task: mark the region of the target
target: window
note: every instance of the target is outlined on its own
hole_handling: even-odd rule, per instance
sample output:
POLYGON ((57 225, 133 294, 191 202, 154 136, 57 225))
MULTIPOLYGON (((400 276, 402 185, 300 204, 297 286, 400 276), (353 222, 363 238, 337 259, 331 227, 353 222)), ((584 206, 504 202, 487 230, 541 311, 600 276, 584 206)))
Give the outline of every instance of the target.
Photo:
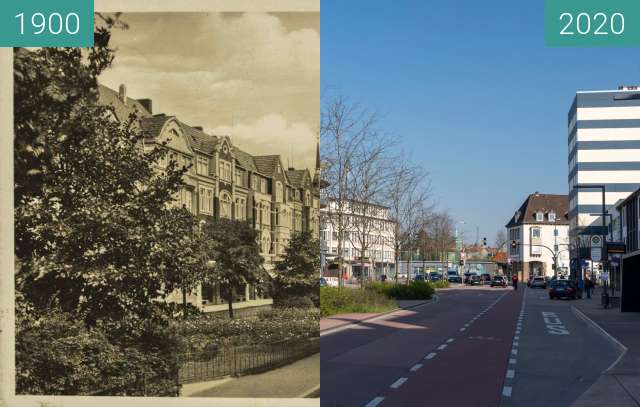
POLYGON ((213 189, 205 186, 199 186, 199 204, 200 212, 203 213, 213 215, 213 189))
POLYGON ((276 202, 283 202, 283 186, 281 182, 279 181, 277 182, 276 183, 276 202))
POLYGON ((219 165, 219 175, 221 179, 225 181, 230 182, 232 181, 232 170, 231 163, 223 160, 220 160, 219 165))
POLYGON ((240 186, 244 186, 243 178, 243 171, 237 168, 235 170, 234 176, 236 185, 240 186))
POLYGON ((557 236, 555 237, 559 236, 559 232, 558 229, 554 229, 554 236, 557 236))
POLYGON ((251 176, 251 189, 255 190, 256 192, 258 189, 258 178, 255 174, 251 176))
POLYGON ((260 181, 260 192, 264 194, 268 193, 267 192, 267 184, 266 179, 261 178, 260 181))
POLYGON ((531 234, 532 238, 537 238, 538 240, 541 236, 541 229, 539 228, 532 228, 531 230, 531 234))
POLYGON ((230 197, 228 193, 224 192, 221 194, 220 201, 221 202, 220 209, 220 217, 222 218, 226 218, 231 219, 232 217, 232 202, 230 197))
POLYGON ((236 219, 239 220, 246 220, 246 200, 243 198, 237 198, 235 204, 235 211, 236 219))
POLYGON ((548 213, 548 216, 549 222, 555 222, 556 220, 556 216, 555 212, 552 211, 548 213))
POLYGON ((541 212, 536 212, 536 221, 538 222, 540 222, 544 221, 544 214, 541 212))
POLYGON ((304 205, 307 206, 311 206, 311 195, 309 191, 306 191, 305 194, 305 201, 304 205))
POLYGON ((209 175, 209 160, 207 157, 203 156, 197 156, 197 164, 196 168, 197 174, 204 175, 209 175))
POLYGON ((188 209, 190 211, 194 210, 193 209, 193 194, 191 190, 186 189, 182 189, 180 192, 180 200, 179 198, 180 207, 188 209))

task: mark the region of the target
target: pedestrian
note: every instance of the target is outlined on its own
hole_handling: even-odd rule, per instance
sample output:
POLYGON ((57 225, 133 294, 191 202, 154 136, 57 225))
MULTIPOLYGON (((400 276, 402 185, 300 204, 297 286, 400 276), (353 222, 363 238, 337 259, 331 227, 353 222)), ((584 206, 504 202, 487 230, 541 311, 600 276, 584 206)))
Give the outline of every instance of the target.
POLYGON ((518 280, 518 278, 516 274, 515 273, 512 277, 512 283, 514 290, 517 290, 518 280))
POLYGON ((587 276, 586 275, 584 284, 585 288, 587 297, 589 300, 591 297, 591 291, 593 287, 593 283, 589 277, 587 276))

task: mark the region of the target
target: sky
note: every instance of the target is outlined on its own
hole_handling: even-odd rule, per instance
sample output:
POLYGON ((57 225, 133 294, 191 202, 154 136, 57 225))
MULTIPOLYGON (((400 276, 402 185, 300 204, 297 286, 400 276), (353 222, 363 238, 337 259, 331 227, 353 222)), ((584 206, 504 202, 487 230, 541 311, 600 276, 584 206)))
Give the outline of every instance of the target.
POLYGON ((568 194, 567 114, 576 91, 616 89, 618 85, 640 84, 640 67, 637 49, 609 48, 549 48, 544 45, 543 0, 494 0, 489 3, 472 0, 437 1, 323 0, 321 12, 321 91, 323 104, 337 94, 378 113, 382 130, 400 140, 400 149, 411 152, 414 161, 422 165, 430 172, 433 196, 440 209, 447 209, 458 222, 466 242, 475 242, 478 227, 480 240, 485 236, 490 244, 530 193, 568 194))
POLYGON ((247 152, 256 155, 280 154, 284 164, 314 170, 319 123, 320 65, 320 18, 318 13, 126 13, 120 18, 129 25, 129 30, 113 30, 110 45, 116 48, 114 65, 100 76, 100 82, 114 89, 125 83, 128 96, 138 99, 149 98, 153 100, 153 112, 176 116, 188 125, 201 126, 211 134, 229 135, 234 143, 247 152))

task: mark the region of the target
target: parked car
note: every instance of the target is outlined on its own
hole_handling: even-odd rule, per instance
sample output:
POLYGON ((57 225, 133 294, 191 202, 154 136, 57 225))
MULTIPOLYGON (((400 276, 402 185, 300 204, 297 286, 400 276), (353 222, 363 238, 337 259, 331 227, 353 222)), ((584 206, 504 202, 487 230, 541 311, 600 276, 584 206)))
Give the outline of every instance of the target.
POLYGON ((491 281, 490 286, 493 287, 495 286, 506 287, 507 285, 506 281, 504 277, 500 275, 495 275, 491 281))
POLYGON ((442 280, 442 276, 440 273, 436 272, 432 272, 428 274, 430 275, 429 276, 430 280, 435 282, 438 281, 442 280))
POLYGON ((468 280, 468 284, 471 285, 480 285, 482 282, 482 280, 480 276, 476 274, 473 274, 469 276, 468 280))
POLYGON ((449 270, 448 273, 448 281, 451 283, 462 283, 462 279, 458 273, 458 272, 453 270, 449 270))
POLYGON ((532 288, 541 288, 546 289, 547 286, 547 282, 544 277, 533 277, 529 285, 532 288))
POLYGON ((481 281, 481 283, 484 284, 489 284, 492 280, 492 278, 490 274, 488 273, 484 273, 480 275, 481 281))
POLYGON ((416 274, 414 277, 414 281, 425 281, 426 279, 425 280, 425 275, 421 274, 416 274))
POLYGON ((472 275, 474 275, 474 273, 467 272, 463 274, 463 282, 466 284, 470 283, 469 282, 469 277, 472 275))
POLYGON ((577 285, 574 281, 568 280, 551 280, 549 287, 549 299, 564 298, 575 299, 582 296, 578 289, 577 285))
POLYGON ((527 282, 527 286, 529 286, 530 288, 532 280, 534 277, 533 275, 529 275, 527 282))

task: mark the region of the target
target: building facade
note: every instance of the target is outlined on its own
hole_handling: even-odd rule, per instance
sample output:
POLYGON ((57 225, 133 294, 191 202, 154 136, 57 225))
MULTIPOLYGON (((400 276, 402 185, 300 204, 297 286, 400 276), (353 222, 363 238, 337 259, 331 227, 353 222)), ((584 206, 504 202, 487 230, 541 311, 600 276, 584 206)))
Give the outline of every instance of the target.
MULTIPOLYGON (((204 222, 210 222, 222 218, 234 219, 248 222, 258 231, 261 251, 267 271, 273 270, 276 262, 282 259, 292 233, 308 231, 317 237, 319 233, 319 195, 317 183, 312 177, 308 169, 285 168, 279 155, 255 156, 236 147, 228 136, 212 135, 205 132, 202 127, 187 125, 177 117, 164 114, 153 114, 151 99, 136 100, 126 96, 126 88, 122 84, 117 92, 104 86, 100 86, 99 102, 113 107, 115 119, 124 121, 132 111, 137 111, 140 128, 144 136, 143 147, 146 151, 161 146, 167 153, 156 163, 158 170, 165 168, 171 160, 190 167, 184 178, 185 187, 175 197, 174 204, 187 208, 204 222)), ((225 302, 220 295, 220 286, 204 286, 189 295, 189 301, 200 306, 221 304, 225 302)), ((260 297, 258 288, 247 285, 244 292, 237 293, 237 301, 251 301, 260 297)))
POLYGON ((339 206, 335 200, 329 200, 321 210, 321 224, 320 237, 321 245, 326 251, 326 265, 323 274, 329 277, 356 278, 363 274, 366 279, 377 279, 382 275, 392 276, 395 272, 395 255, 393 235, 395 226, 395 222, 389 219, 389 208, 384 206, 367 204, 363 205, 357 202, 347 201, 341 206, 345 225, 343 244, 342 250, 339 247, 336 215, 339 206), (341 274, 338 268, 338 262, 340 255, 343 259, 343 269, 341 274), (363 241, 366 248, 362 250, 363 241), (361 269, 364 262, 364 270, 361 269))
POLYGON ((569 218, 571 239, 575 246, 586 246, 590 235, 605 235, 607 231, 602 231, 602 218, 598 214, 602 213, 602 192, 598 189, 577 188, 578 184, 598 184, 605 185, 605 206, 608 208, 640 187, 640 88, 633 86, 621 86, 618 90, 577 92, 568 114, 568 154, 569 218))
POLYGON ((638 189, 616 205, 615 212, 618 216, 619 221, 615 223, 616 217, 614 213, 614 221, 611 230, 613 236, 617 230, 616 226, 619 224, 619 236, 616 240, 625 244, 625 253, 620 255, 615 255, 611 262, 609 279, 613 287, 619 289, 620 293, 620 303, 621 311, 625 312, 629 311, 640 312, 640 193, 640 189, 638 189))
POLYGON ((521 281, 526 280, 530 276, 554 276, 554 257, 557 257, 558 275, 568 276, 570 262, 569 241, 568 196, 564 195, 541 194, 537 192, 528 196, 506 225, 511 272, 516 273, 521 281), (515 246, 510 243, 516 241, 515 246))

